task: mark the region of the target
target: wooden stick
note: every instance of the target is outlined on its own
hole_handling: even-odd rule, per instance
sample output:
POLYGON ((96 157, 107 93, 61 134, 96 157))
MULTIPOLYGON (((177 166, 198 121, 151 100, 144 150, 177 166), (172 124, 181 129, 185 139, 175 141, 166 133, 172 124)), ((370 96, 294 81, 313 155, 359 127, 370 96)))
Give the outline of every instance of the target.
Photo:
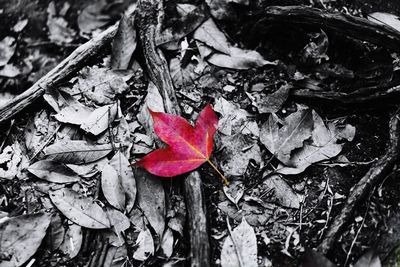
MULTIPOLYGON (((169 70, 167 62, 161 50, 155 46, 155 37, 159 32, 163 12, 162 1, 156 0, 142 0, 139 8, 138 17, 138 24, 140 37, 146 62, 147 71, 151 79, 157 87, 164 101, 165 112, 179 115, 181 112, 169 70)), ((194 171, 185 178, 184 186, 186 205, 188 212, 190 239, 190 250, 191 266, 196 267, 205 267, 210 266, 209 243, 206 212, 203 189, 199 171, 194 171)))
POLYGON ((334 32, 372 43, 381 46, 397 51, 400 51, 400 32, 389 26, 381 25, 363 18, 357 17, 339 12, 334 12, 303 6, 270 6, 265 9, 265 11, 258 13, 263 18, 256 24, 259 26, 270 24, 272 22, 284 22, 290 24, 297 24, 310 25, 334 31, 334 32))
POLYGON ((340 236, 353 217, 354 211, 370 192, 374 186, 380 183, 384 179, 386 174, 391 171, 399 155, 400 143, 400 110, 399 108, 391 118, 389 125, 390 139, 386 153, 378 161, 373 164, 369 170, 352 189, 340 214, 334 218, 323 240, 317 249, 325 254, 331 250, 338 237, 340 236))
POLYGON ((66 58, 53 69, 39 80, 27 90, 8 102, 5 106, 0 109, 0 124, 6 121, 18 113, 31 104, 45 93, 48 89, 66 81, 72 75, 81 69, 90 57, 97 55, 100 50, 110 43, 116 32, 119 23, 117 23, 87 42, 77 48, 66 58))

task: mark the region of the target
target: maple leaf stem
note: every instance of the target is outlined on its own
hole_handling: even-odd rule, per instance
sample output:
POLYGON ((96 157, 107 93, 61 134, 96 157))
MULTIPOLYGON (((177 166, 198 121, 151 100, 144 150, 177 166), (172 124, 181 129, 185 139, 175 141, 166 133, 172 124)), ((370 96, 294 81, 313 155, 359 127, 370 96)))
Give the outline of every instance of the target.
POLYGON ((210 159, 207 159, 207 161, 216 172, 220 175, 224 182, 224 185, 227 185, 225 186, 229 185, 229 181, 227 179, 219 170, 211 161, 210 159))

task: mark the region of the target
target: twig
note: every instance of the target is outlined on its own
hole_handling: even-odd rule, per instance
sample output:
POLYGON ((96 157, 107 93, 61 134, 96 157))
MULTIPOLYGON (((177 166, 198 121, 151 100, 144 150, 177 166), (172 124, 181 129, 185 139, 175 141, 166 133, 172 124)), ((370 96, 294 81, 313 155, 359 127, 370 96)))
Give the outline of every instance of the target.
POLYGON ((45 91, 67 80, 72 75, 83 67, 87 60, 94 56, 108 44, 110 43, 116 32, 119 23, 117 23, 76 49, 66 58, 53 69, 39 80, 32 86, 24 92, 8 102, 0 109, 0 124, 6 121, 18 113, 31 104, 45 93, 45 91))
MULTIPOLYGON (((163 13, 162 1, 154 0, 141 0, 138 15, 138 23, 140 39, 142 43, 143 53, 145 57, 147 70, 150 78, 156 86, 163 98, 165 111, 172 114, 182 114, 176 96, 175 91, 168 67, 168 64, 161 50, 155 46, 155 38, 159 32, 161 27, 162 11, 163 13)), ((191 266, 204 267, 210 266, 209 257, 209 240, 208 236, 206 211, 203 190, 200 175, 197 171, 192 171, 184 181, 184 189, 189 221, 191 266)))
POLYGON ((391 118, 389 123, 390 139, 386 153, 379 160, 375 162, 369 170, 353 188, 340 214, 333 219, 332 223, 318 249, 325 255, 330 250, 337 239, 351 220, 356 208, 365 198, 370 192, 373 187, 382 181, 387 173, 391 171, 398 157, 400 145, 400 110, 399 108, 391 118))

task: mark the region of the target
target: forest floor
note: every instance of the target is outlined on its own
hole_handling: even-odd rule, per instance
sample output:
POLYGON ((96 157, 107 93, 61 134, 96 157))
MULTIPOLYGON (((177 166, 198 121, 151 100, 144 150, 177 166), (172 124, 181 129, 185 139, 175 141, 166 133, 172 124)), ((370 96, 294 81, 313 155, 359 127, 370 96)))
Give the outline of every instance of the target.
POLYGON ((46 87, 42 94, 26 107, 0 122, 0 266, 188 266, 192 258, 190 212, 184 174, 173 178, 159 178, 137 166, 127 167, 163 145, 148 110, 177 114, 194 124, 209 103, 218 118, 211 161, 219 171, 205 163, 198 168, 201 177, 207 222, 203 224, 209 235, 210 266, 382 266, 400 266, 400 202, 397 153, 399 146, 399 96, 389 91, 399 85, 400 58, 389 42, 381 42, 367 32, 368 19, 392 33, 400 35, 400 1, 315 0, 255 1, 236 0, 200 1, 164 1, 161 34, 155 40, 173 84, 173 96, 164 88, 156 68, 149 68, 148 44, 143 41, 143 19, 151 24, 157 17, 140 18, 141 6, 134 1, 78 0, 72 1, 26 0, 0 1, 0 115, 8 103, 24 92, 86 42, 122 19, 115 37, 62 81, 46 87), (288 15, 288 19, 264 20, 271 6, 297 6, 296 13, 313 8, 328 15, 316 22, 298 23, 288 15), (341 24, 335 29, 329 28, 323 20, 337 12, 361 19, 359 36, 341 24), (390 92, 384 97, 375 97, 380 90, 390 92), (229 185, 224 185, 219 172, 229 180, 229 185))

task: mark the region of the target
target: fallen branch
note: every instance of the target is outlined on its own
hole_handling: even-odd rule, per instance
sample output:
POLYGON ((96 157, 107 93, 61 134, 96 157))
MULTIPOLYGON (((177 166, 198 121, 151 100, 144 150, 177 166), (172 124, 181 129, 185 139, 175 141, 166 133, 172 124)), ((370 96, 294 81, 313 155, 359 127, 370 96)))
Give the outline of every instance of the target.
POLYGON ((364 18, 357 17, 339 12, 334 12, 303 6, 270 6, 260 13, 261 18, 257 23, 255 29, 259 29, 258 27, 269 24, 272 22, 277 22, 281 23, 309 25, 331 30, 337 33, 352 37, 360 40, 367 41, 374 44, 397 51, 400 50, 400 32, 388 26, 375 23, 364 18))
POLYGON ((0 124, 6 121, 21 111, 43 95, 49 89, 63 82, 67 81, 69 77, 79 71, 92 56, 98 55, 98 52, 111 42, 117 30, 118 24, 115 24, 100 34, 77 48, 66 58, 47 74, 37 81, 37 82, 24 92, 8 102, 0 110, 0 124))
MULTIPOLYGON (((158 27, 160 27, 163 13, 162 1, 154 0, 141 0, 138 15, 138 24, 140 37, 146 62, 147 71, 151 79, 158 89, 163 98, 165 111, 168 113, 179 115, 181 112, 169 70, 167 62, 161 50, 155 46, 155 36, 160 33, 158 27)), ((207 227, 207 221, 204 196, 201 179, 198 171, 193 171, 185 178, 184 187, 186 203, 186 207, 188 211, 190 239, 190 250, 191 266, 206 267, 210 265, 209 258, 209 241, 207 227)))
POLYGON ((335 217, 323 240, 317 249, 325 254, 331 250, 338 237, 340 236, 353 217, 354 212, 356 208, 365 198, 370 192, 373 187, 380 183, 384 179, 386 174, 391 171, 399 155, 400 143, 400 110, 399 108, 391 118, 389 125, 390 137, 390 141, 385 155, 372 165, 370 169, 352 189, 340 214, 335 217))

